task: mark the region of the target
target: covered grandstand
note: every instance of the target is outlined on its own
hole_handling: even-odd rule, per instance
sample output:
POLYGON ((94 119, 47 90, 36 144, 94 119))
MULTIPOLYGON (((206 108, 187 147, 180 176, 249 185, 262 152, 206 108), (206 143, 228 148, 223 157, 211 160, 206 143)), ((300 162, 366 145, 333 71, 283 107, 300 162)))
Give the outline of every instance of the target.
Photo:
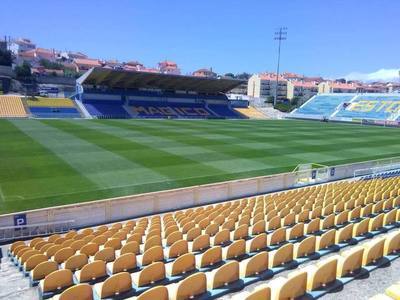
POLYGON ((225 93, 244 82, 239 80, 220 78, 210 78, 143 72, 137 72, 114 70, 99 68, 93 68, 77 80, 77 91, 76 100, 81 108, 86 111, 86 115, 96 118, 173 118, 222 119, 236 119, 247 118, 232 107, 225 93))

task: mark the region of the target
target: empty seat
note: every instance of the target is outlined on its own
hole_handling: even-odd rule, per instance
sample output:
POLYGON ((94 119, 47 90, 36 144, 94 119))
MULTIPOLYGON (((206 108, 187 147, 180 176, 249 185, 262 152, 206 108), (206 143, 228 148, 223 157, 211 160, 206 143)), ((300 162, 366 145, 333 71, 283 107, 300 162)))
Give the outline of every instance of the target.
POLYGON ((298 258, 307 256, 311 254, 315 253, 316 247, 316 237, 314 236, 309 236, 300 242, 295 244, 294 245, 294 258, 298 258))
POLYGON ((274 216, 268 221, 266 226, 267 231, 269 231, 277 229, 281 227, 281 223, 280 220, 281 220, 279 216, 274 216))
POLYGON ((384 255, 384 251, 385 239, 383 238, 376 238, 363 245, 362 245, 364 249, 363 256, 362 265, 365 266, 374 263, 384 255))
POLYGON ((168 290, 165 286, 157 286, 151 288, 138 296, 138 297, 132 299, 141 300, 155 300, 153 299, 162 300, 167 300, 169 299, 169 295, 168 290))
POLYGON ((198 268, 202 268, 207 266, 211 266, 215 264, 220 262, 222 259, 222 249, 220 246, 216 246, 209 249, 202 254, 196 256, 196 265, 198 268))
POLYGON ((143 246, 143 250, 142 251, 144 252, 149 249, 155 246, 160 246, 162 245, 162 241, 160 236, 153 236, 147 240, 143 246))
POLYGON ((317 238, 316 243, 316 249, 319 250, 325 249, 335 244, 335 242, 336 230, 332 229, 324 233, 320 236, 316 237, 317 238))
POLYGON ((166 265, 166 273, 170 276, 174 276, 182 274, 184 274, 195 269, 195 256, 191 253, 186 253, 179 257, 173 262, 166 265))
POLYGON ((137 287, 140 287, 155 283, 156 282, 165 279, 165 266, 163 262, 155 262, 147 266, 141 271, 133 274, 132 277, 133 281, 137 287))
POLYGON ((375 231, 383 227, 384 214, 380 214, 375 217, 371 218, 369 224, 369 231, 375 231))
POLYGON ((170 246, 175 242, 183 239, 183 234, 179 231, 174 231, 169 234, 165 240, 165 242, 166 246, 170 246))
POLYGON ((46 277, 46 276, 54 271, 58 270, 58 265, 56 262, 52 261, 44 261, 35 266, 33 270, 30 273, 30 277, 35 281, 40 280, 46 277))
POLYGON ((266 227, 266 223, 265 220, 258 220, 254 225, 250 227, 250 234, 253 235, 257 235, 265 232, 266 227))
POLYGON ((255 252, 265 248, 267 245, 267 234, 265 233, 261 233, 252 239, 247 241, 246 242, 246 253, 255 252))
POLYGON ((169 291, 170 298, 171 300, 192 299, 199 295, 204 294, 207 290, 207 279, 205 273, 199 272, 189 276, 178 283, 172 285, 168 287, 169 291))
POLYGON ((106 264, 103 260, 99 260, 88 264, 82 267, 82 269, 75 272, 75 276, 76 276, 78 282, 80 283, 92 281, 106 276, 107 275, 106 270, 106 264))
POLYGON ((39 250, 35 250, 33 249, 25 252, 19 257, 18 261, 20 265, 24 265, 25 262, 31 257, 38 254, 42 254, 41 253, 39 250))
POLYGON ((347 242, 352 239, 353 235, 353 224, 349 224, 344 227, 336 231, 335 242, 337 244, 345 242, 347 242))
POLYGON ((135 241, 130 241, 132 242, 128 242, 123 245, 120 250, 118 250, 115 252, 117 256, 120 256, 127 253, 139 254, 140 253, 140 249, 139 244, 135 241))
POLYGON ((113 250, 118 250, 122 248, 121 240, 117 238, 112 238, 108 240, 104 243, 104 248, 108 248, 109 247, 115 249, 113 250))
POLYGON ((114 274, 122 272, 126 272, 135 269, 137 266, 136 259, 136 255, 132 253, 125 253, 117 258, 114 262, 110 262, 106 265, 111 274, 114 274))
POLYGON ((211 239, 211 244, 214 246, 222 245, 230 240, 230 233, 228 229, 224 229, 216 233, 211 239))
POLYGON ((62 268, 67 269, 68 269, 74 272, 81 269, 82 267, 88 263, 88 258, 85 254, 81 253, 83 254, 76 254, 70 257, 62 264, 62 268))
POLYGON ((243 240, 237 240, 228 246, 223 248, 223 259, 232 259, 237 258, 245 254, 246 252, 246 242, 243 240))
POLYGON ((188 253, 188 242, 185 240, 178 240, 172 245, 168 248, 167 257, 168 258, 175 258, 180 256, 186 253, 188 253))
POLYGON ((67 259, 75 254, 75 250, 70 247, 65 247, 67 248, 63 248, 57 251, 52 258, 52 260, 56 261, 59 264, 61 264, 67 260, 67 259))
POLYGON ((304 234, 304 225, 303 223, 299 223, 288 229, 286 231, 286 238, 287 240, 291 240, 296 239, 303 236, 304 234))
POLYGON ((110 262, 115 260, 115 251, 113 248, 109 247, 103 249, 98 251, 93 257, 93 261, 100 260, 102 260, 106 262, 110 262))
POLYGON ((120 294, 130 291, 132 288, 132 280, 130 274, 126 272, 120 272, 122 273, 115 274, 108 278, 103 282, 95 284, 93 287, 94 291, 100 299, 111 297, 120 296, 120 294))
POLYGON ((48 260, 47 256, 43 254, 40 253, 40 254, 33 255, 26 260, 23 267, 24 269, 24 271, 28 272, 32 270, 39 264, 48 260))
POLYGON ((333 214, 331 214, 327 216, 322 220, 320 224, 320 228, 321 230, 328 229, 334 227, 335 223, 335 215, 333 214))
POLYGON ((362 264, 364 248, 360 246, 356 246, 344 252, 338 257, 337 277, 343 277, 349 274, 351 275, 357 270, 361 268, 362 264))
POLYGON ((394 231, 396 232, 389 233, 386 238, 385 240, 384 251, 384 255, 390 255, 388 254, 398 253, 400 250, 400 231, 394 231))
POLYGON ((383 225, 390 225, 396 222, 396 219, 397 211, 398 210, 394 209, 389 212, 385 214, 384 213, 383 225))
POLYGON ((142 256, 137 257, 138 262, 142 265, 145 266, 157 261, 162 261, 164 260, 164 256, 163 249, 161 246, 155 246, 145 251, 142 256))
POLYGON ((312 291, 317 289, 321 287, 325 287, 328 284, 336 280, 337 268, 337 257, 332 257, 325 260, 318 262, 314 265, 306 267, 308 275, 307 286, 307 291, 312 291))
POLYGON ((204 234, 197 237, 190 243, 189 242, 189 247, 191 252, 201 251, 210 247, 210 237, 208 234, 204 234))
POLYGON ((267 236, 267 244, 271 246, 272 245, 276 245, 286 241, 286 229, 284 228, 280 228, 269 234, 267 236))
POLYGON ((293 244, 289 243, 284 245, 280 248, 274 251, 270 252, 269 253, 269 268, 277 267, 293 260, 293 244))
POLYGON ((54 296, 52 299, 55 300, 78 300, 76 299, 83 300, 91 300, 93 299, 93 295, 92 288, 90 285, 86 284, 78 284, 68 288, 59 295, 54 296))
POLYGON ((268 284, 272 287, 272 299, 295 299, 302 296, 306 293, 307 283, 307 272, 298 270, 300 271, 294 271, 288 274, 288 278, 280 277, 273 280, 268 284))
POLYGON ((46 276, 43 280, 41 280, 39 284, 39 288, 42 293, 55 292, 62 290, 73 285, 73 275, 71 271, 67 270, 63 269, 65 270, 58 270, 54 271, 46 276))
POLYGON ((99 250, 99 245, 94 243, 89 243, 81 247, 78 253, 82 253, 87 255, 88 257, 91 256, 95 255, 99 250))
POLYGON ((308 234, 314 233, 319 231, 320 229, 320 219, 318 218, 316 219, 312 219, 309 223, 305 225, 305 233, 308 234))
POLYGON ((232 232, 232 240, 237 240, 245 238, 248 236, 248 225, 246 224, 244 224, 240 226, 232 232))
POLYGON ((257 286, 253 292, 246 296, 245 300, 270 300, 271 298, 271 287, 266 284, 262 284, 258 286, 257 286))
POLYGON ((265 251, 259 253, 254 256, 244 260, 240 262, 240 277, 247 277, 260 274, 262 272, 268 269, 268 253, 265 251))
POLYGON ((358 236, 362 236, 366 234, 368 231, 369 224, 370 220, 369 218, 366 218, 361 221, 357 223, 354 224, 353 229, 353 235, 354 237, 358 236))
POLYGON ((59 250, 63 248, 62 247, 61 245, 54 245, 50 247, 49 247, 45 253, 49 259, 59 250))
POLYGON ((232 261, 223 265, 219 268, 210 272, 206 273, 207 279, 207 287, 210 289, 215 289, 233 282, 238 280, 239 278, 239 263, 236 261, 232 261))

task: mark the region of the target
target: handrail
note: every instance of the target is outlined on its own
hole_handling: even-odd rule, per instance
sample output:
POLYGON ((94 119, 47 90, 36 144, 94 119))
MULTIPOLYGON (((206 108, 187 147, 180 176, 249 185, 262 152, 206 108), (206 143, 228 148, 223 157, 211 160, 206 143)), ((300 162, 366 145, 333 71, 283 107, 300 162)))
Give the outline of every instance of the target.
POLYGON ((40 236, 44 236, 56 233, 62 233, 67 232, 72 229, 75 222, 75 220, 66 220, 62 221, 57 221, 41 223, 12 226, 0 227, 0 243, 3 243, 17 239, 26 238, 30 238, 40 236))

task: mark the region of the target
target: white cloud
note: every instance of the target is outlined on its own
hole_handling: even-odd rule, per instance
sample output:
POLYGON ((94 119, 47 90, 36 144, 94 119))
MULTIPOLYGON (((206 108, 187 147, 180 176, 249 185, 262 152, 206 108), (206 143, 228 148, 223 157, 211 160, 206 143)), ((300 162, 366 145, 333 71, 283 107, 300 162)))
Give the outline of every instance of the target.
POLYGON ((358 80, 366 82, 384 82, 395 81, 399 81, 399 75, 400 69, 381 69, 379 70, 371 73, 367 73, 353 72, 343 77, 347 80, 358 80))

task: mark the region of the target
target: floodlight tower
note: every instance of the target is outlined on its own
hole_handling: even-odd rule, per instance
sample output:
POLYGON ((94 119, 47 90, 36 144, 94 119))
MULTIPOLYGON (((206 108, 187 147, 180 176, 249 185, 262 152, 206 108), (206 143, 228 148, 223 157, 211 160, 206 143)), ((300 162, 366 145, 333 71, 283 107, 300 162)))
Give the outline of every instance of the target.
POLYGON ((275 32, 274 39, 278 41, 278 60, 277 65, 276 80, 276 84, 274 102, 273 104, 275 108, 277 103, 278 93, 279 79, 280 63, 281 43, 283 41, 287 39, 287 27, 281 27, 275 32))

